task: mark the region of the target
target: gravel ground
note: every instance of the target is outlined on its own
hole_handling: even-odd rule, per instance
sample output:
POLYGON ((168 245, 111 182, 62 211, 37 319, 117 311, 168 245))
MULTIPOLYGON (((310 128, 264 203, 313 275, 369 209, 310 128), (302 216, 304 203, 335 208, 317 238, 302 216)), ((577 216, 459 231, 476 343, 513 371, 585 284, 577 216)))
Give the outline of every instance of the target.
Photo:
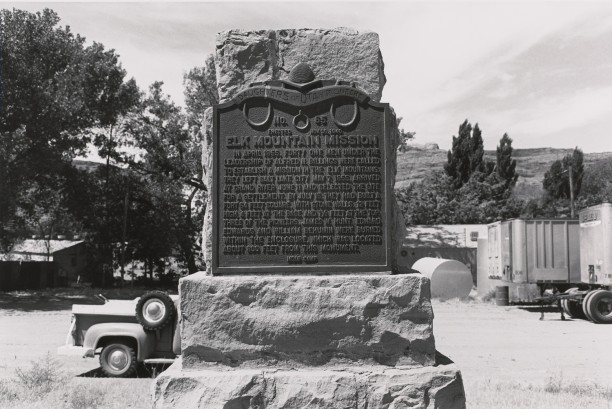
POLYGON ((61 364, 66 373, 72 376, 83 374, 98 367, 97 359, 57 356, 57 348, 65 343, 68 330, 70 325, 71 313, 70 309, 54 311, 18 311, 1 309, 0 314, 0 378, 6 378, 15 377, 15 368, 27 368, 32 360, 37 360, 44 356, 48 353, 61 364))
POLYGON ((441 302, 434 299, 434 332, 437 350, 452 359, 462 371, 464 379, 471 381, 487 380, 500 381, 514 381, 541 384, 551 377, 561 377, 565 380, 591 381, 603 386, 612 387, 612 356, 608 349, 612 335, 612 325, 602 325, 583 320, 569 319, 562 321, 558 312, 544 313, 544 320, 540 321, 540 307, 520 307, 516 306, 502 307, 486 303, 441 302))

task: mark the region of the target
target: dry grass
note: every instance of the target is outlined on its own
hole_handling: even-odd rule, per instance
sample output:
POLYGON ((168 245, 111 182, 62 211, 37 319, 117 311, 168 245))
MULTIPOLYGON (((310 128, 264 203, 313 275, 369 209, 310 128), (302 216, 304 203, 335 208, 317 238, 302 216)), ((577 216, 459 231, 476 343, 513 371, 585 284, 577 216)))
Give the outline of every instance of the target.
POLYGON ((23 409, 122 409, 126 408, 139 409, 150 409, 152 405, 150 394, 151 379, 115 379, 93 378, 74 378, 60 384, 55 384, 54 388, 45 394, 36 394, 26 389, 15 380, 0 380, 0 408, 23 409))
POLYGON ((593 409, 612 409, 612 388, 603 386, 590 382, 573 379, 565 382, 562 372, 551 376, 545 381, 544 385, 536 385, 514 381, 473 381, 465 380, 465 389, 468 409, 571 409, 579 407, 593 409))
POLYGON ((32 361, 30 367, 16 369, 16 379, 0 379, 0 408, 29 409, 120 409, 126 408, 141 409, 151 408, 151 400, 149 390, 152 380, 146 379, 68 378, 57 362, 49 354, 37 360, 32 361))

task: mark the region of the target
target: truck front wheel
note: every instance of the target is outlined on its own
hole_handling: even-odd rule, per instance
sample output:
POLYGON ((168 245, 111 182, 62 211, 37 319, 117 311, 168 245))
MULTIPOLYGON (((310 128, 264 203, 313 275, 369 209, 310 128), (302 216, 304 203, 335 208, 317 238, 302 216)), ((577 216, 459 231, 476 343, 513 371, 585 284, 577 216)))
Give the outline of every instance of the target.
POLYGON ((104 347, 100 355, 100 364, 103 372, 110 377, 126 377, 135 372, 137 365, 136 355, 135 350, 131 347, 122 343, 113 343, 104 347))

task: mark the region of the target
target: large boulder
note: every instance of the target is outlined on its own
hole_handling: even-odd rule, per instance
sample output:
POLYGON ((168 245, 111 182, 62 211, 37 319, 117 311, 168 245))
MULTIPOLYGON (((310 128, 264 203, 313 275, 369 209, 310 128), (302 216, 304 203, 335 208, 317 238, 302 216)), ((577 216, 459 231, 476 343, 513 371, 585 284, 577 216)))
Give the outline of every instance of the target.
POLYGON ((434 365, 435 349, 432 325, 433 315, 430 299, 429 280, 421 275, 378 276, 374 275, 332 276, 258 276, 212 277, 199 273, 180 280, 181 312, 182 318, 181 331, 183 364, 185 368, 198 368, 220 364, 235 367, 271 366, 296 367, 363 363, 393 366, 413 366, 434 365))
POLYGON ((340 408, 371 409, 409 408, 418 409, 465 409, 465 399, 461 374, 454 365, 402 369, 379 367, 370 367, 296 370, 256 369, 181 371, 180 360, 157 378, 153 387, 154 409, 193 409, 197 408, 242 409, 287 409, 291 408, 332 409, 340 408))

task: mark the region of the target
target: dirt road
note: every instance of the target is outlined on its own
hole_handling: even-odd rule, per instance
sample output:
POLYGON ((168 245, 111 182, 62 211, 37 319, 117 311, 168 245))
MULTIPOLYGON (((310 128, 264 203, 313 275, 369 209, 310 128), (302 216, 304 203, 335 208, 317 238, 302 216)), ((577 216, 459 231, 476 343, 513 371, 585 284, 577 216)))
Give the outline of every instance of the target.
POLYGON ((31 360, 37 360, 49 353, 55 359, 60 362, 67 374, 74 376, 85 373, 98 367, 98 359, 86 359, 78 357, 57 356, 57 348, 65 343, 66 337, 70 323, 71 309, 47 310, 0 309, 0 378, 6 378, 15 377, 15 368, 28 368, 31 360))
POLYGON ((544 321, 539 321, 540 314, 538 308, 503 307, 480 303, 442 302, 434 300, 434 330, 437 350, 452 359, 462 371, 465 380, 519 381, 534 384, 544 383, 547 378, 562 376, 564 380, 576 379, 595 382, 603 386, 612 386, 612 355, 610 351, 612 340, 612 325, 599 325, 583 320, 560 320, 560 313, 546 313, 544 321))
MULTIPOLYGON (((38 291, 5 293, 0 292, 0 378, 6 378, 15 377, 15 368, 27 368, 32 360, 37 360, 43 357, 48 353, 61 364, 66 373, 74 376, 86 373, 98 367, 98 360, 89 358, 57 356, 57 348, 65 343, 71 320, 71 309, 73 304, 102 304, 95 296, 100 290, 85 288, 83 289, 51 289, 38 291)), ((128 288, 117 290, 109 289, 104 292, 109 298, 132 299, 142 294, 145 290, 128 288)))

